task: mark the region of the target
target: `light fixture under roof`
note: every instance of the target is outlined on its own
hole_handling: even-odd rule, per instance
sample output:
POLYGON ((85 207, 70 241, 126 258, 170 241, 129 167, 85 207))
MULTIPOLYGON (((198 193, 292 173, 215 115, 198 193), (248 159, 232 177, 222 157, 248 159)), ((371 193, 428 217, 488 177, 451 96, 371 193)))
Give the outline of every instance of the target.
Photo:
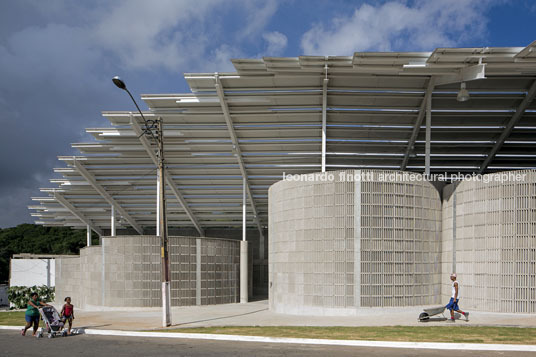
POLYGON ((467 91, 465 82, 461 82, 461 87, 457 95, 457 101, 462 102, 464 102, 470 99, 470 96, 468 91, 467 91))

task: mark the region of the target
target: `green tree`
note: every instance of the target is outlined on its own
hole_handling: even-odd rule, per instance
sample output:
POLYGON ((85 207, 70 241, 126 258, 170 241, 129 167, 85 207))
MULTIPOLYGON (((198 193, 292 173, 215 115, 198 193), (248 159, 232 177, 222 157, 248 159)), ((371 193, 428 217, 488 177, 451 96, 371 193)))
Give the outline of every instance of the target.
MULTIPOLYGON (((9 262, 13 254, 27 253, 36 254, 79 254, 79 250, 86 245, 86 230, 75 230, 68 227, 44 227, 39 225, 27 224, 22 224, 15 227, 0 229, 0 282, 7 282, 9 278, 9 262)), ((98 237, 94 233, 92 240, 92 244, 98 244, 98 237)))

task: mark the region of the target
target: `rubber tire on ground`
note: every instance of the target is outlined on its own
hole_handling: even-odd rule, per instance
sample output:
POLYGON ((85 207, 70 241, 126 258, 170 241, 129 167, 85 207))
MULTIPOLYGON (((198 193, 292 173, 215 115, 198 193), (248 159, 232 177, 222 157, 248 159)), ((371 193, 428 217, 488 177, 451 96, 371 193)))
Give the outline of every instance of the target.
POLYGON ((48 334, 48 338, 50 339, 54 337, 53 334, 48 334))
POLYGON ((421 312, 423 313, 420 313, 419 317, 419 321, 428 321, 430 318, 429 314, 425 312, 421 312))

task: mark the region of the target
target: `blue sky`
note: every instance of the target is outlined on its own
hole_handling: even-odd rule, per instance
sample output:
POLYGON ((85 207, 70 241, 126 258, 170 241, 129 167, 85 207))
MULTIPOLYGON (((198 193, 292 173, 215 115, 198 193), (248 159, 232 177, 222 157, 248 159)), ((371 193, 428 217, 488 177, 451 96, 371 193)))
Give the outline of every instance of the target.
POLYGON ((54 187, 47 181, 53 176, 52 168, 62 166, 55 157, 74 153, 69 144, 89 140, 83 128, 109 126, 108 122, 99 115, 102 110, 133 110, 127 96, 112 85, 111 78, 120 74, 134 94, 187 92, 188 88, 182 77, 183 72, 231 71, 230 58, 254 58, 266 56, 331 55, 351 55, 356 51, 431 51, 438 47, 526 46, 536 39, 536 2, 527 0, 511 1, 480 0, 476 1, 350 1, 336 0, 314 1, 226 0, 168 1, 118 0, 108 1, 24 0, 16 1, 0 0, 0 122, 2 129, 0 157, 0 228, 33 221, 26 206, 32 203, 30 196, 40 196, 38 187, 54 187))

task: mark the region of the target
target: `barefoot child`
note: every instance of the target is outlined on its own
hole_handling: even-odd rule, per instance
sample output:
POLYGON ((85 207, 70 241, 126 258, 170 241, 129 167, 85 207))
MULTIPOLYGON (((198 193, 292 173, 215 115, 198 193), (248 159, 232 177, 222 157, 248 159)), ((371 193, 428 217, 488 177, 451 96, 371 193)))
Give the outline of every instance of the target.
POLYGON ((60 316, 64 322, 68 322, 69 326, 67 334, 71 335, 72 321, 74 318, 74 305, 71 304, 71 298, 67 296, 64 300, 66 303, 63 305, 60 316))
POLYGON ((30 298, 27 304, 27 309, 25 315, 26 325, 21 331, 22 336, 25 336, 26 331, 33 325, 33 336, 35 336, 37 332, 39 325, 40 316, 39 309, 42 306, 50 306, 43 302, 38 299, 38 294, 34 292, 30 296, 30 298))

